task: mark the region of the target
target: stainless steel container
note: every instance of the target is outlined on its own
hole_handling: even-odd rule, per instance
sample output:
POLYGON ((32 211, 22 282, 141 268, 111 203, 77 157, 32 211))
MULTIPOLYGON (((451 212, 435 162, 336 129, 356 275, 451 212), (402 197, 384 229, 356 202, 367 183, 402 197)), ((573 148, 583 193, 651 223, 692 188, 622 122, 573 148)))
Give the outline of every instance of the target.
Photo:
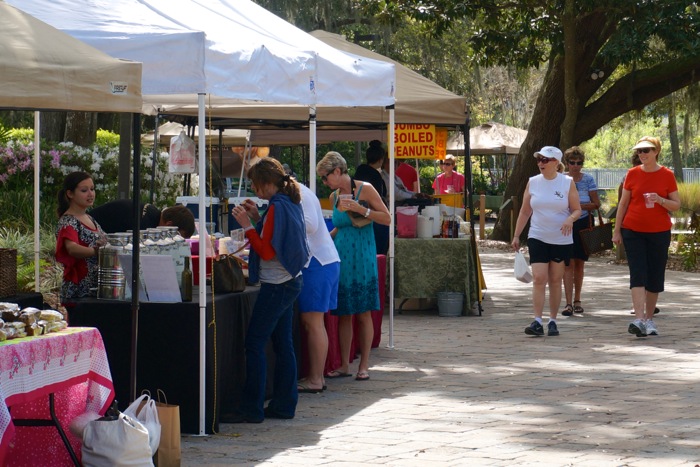
POLYGON ((107 234, 108 244, 99 249, 98 264, 98 283, 97 298, 104 299, 109 299, 124 300, 125 294, 125 275, 119 260, 119 254, 124 254, 124 247, 127 242, 126 234, 107 234))

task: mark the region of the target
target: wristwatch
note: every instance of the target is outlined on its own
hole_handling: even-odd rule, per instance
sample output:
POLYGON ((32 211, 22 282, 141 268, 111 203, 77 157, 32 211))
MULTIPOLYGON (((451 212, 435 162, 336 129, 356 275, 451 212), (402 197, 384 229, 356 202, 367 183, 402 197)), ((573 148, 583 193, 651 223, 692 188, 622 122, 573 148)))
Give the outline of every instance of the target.
POLYGON ((365 218, 369 217, 369 216, 371 212, 370 208, 368 206, 367 210, 364 215, 365 218))

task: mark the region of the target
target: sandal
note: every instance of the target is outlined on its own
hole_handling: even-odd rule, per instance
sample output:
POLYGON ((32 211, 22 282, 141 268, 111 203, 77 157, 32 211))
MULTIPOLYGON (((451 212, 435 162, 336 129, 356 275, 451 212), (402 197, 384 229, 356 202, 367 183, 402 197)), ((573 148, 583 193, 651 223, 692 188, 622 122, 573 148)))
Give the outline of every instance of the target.
POLYGON ((318 394, 323 392, 326 388, 323 387, 319 388, 311 388, 307 380, 301 380, 297 382, 297 385, 298 393, 303 393, 318 394))
POLYGON ((563 316, 572 316, 574 311, 574 309, 572 305, 571 304, 567 304, 564 308, 563 312, 562 313, 563 316))
POLYGON ((584 309, 580 306, 581 301, 574 301, 574 305, 573 310, 574 313, 578 313, 580 314, 584 313, 584 309), (577 302, 580 305, 576 305, 577 302))

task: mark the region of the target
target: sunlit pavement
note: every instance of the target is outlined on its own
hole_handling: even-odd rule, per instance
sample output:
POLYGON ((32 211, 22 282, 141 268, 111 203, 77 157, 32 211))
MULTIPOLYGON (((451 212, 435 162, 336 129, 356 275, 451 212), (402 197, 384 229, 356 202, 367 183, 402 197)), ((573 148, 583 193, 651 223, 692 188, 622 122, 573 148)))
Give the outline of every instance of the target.
POLYGON ((220 434, 204 437, 182 437, 183 465, 289 465, 488 466, 693 466, 700 463, 700 328, 698 308, 700 301, 700 274, 669 272, 655 321, 661 336, 638 338, 626 332, 631 317, 627 267, 608 264, 602 259, 593 259, 586 268, 583 316, 559 317, 559 337, 529 337, 522 332, 532 319, 529 285, 519 283, 512 277, 512 253, 482 249, 481 256, 487 289, 483 304, 483 316, 439 317, 436 311, 408 311, 395 316, 394 349, 388 349, 389 318, 384 316, 382 344, 372 352, 371 381, 359 382, 351 378, 327 380, 328 390, 321 394, 301 394, 295 420, 266 420, 263 424, 222 425, 220 434))

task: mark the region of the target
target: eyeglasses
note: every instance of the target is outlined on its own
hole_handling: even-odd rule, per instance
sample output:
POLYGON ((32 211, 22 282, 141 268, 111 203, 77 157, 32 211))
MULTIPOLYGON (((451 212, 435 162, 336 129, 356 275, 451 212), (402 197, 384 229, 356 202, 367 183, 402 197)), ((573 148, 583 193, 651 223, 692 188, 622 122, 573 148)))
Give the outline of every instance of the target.
POLYGON ((545 164, 558 159, 555 158, 539 157, 536 158, 538 164, 541 163, 545 164))
POLYGON ((452 162, 444 162, 442 161, 438 164, 443 165, 451 166, 454 165, 452 162))
POLYGON ((637 154, 642 153, 646 154, 652 151, 652 148, 639 148, 641 149, 637 149, 636 152, 637 154))
POLYGON ((581 166, 583 165, 583 161, 569 161, 568 164, 571 165, 581 166))
POLYGON ((333 169, 324 175, 320 177, 323 183, 327 181, 327 177, 332 174, 335 170, 335 168, 333 169))

